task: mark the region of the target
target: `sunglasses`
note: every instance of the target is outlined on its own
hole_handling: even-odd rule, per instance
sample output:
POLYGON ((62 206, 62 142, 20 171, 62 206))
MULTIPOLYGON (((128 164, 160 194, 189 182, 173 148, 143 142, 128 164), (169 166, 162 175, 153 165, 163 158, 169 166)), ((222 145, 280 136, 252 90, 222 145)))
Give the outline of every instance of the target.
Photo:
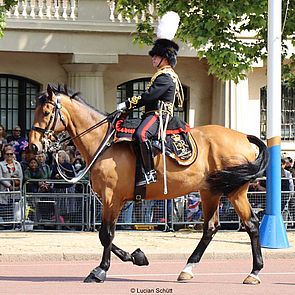
POLYGON ((15 155, 12 153, 8 153, 4 154, 10 156, 11 155, 15 155))

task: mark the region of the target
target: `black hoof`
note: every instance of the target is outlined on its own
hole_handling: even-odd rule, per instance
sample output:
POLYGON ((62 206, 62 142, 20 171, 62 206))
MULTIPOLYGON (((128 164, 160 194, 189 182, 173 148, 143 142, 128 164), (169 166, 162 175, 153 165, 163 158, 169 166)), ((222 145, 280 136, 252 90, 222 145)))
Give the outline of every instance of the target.
POLYGON ((139 248, 137 249, 131 254, 132 258, 133 264, 140 266, 144 266, 149 265, 148 259, 147 258, 143 252, 142 252, 139 248))
POLYGON ((95 268, 84 280, 84 283, 94 283, 92 282, 99 283, 103 283, 105 281, 106 277, 106 272, 102 269, 98 267, 99 268, 95 268))

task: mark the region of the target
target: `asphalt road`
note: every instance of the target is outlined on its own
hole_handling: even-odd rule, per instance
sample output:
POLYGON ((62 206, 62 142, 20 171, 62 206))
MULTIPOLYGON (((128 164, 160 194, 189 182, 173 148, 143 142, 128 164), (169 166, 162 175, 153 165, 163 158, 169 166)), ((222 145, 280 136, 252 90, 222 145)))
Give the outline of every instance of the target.
POLYGON ((236 259, 205 259, 194 269, 195 277, 188 283, 176 283, 177 276, 184 266, 185 261, 167 261, 151 260, 149 266, 143 267, 138 267, 128 263, 113 261, 105 282, 99 284, 93 283, 89 284, 83 283, 83 280, 93 268, 100 263, 96 261, 80 261, 70 262, 66 261, 36 262, 0 262, 0 294, 47 294, 53 295, 58 294, 116 294, 120 295, 129 294, 198 294, 202 295, 235 294, 260 294, 275 295, 279 294, 288 295, 295 294, 295 266, 294 259, 275 259, 269 258, 265 259, 265 266, 260 275, 262 283, 256 286, 243 285, 242 282, 251 267, 251 259, 236 259))

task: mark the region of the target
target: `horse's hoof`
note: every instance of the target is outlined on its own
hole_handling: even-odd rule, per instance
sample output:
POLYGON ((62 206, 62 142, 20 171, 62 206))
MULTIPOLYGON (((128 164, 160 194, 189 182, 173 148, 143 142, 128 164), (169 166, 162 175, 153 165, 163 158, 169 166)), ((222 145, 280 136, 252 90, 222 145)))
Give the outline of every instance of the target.
POLYGON ((261 282, 261 281, 257 275, 251 274, 247 276, 243 282, 243 284, 256 285, 260 284, 261 282))
POLYGON ((142 252, 139 248, 135 250, 131 255, 133 263, 134 264, 140 266, 144 266, 149 265, 149 262, 147 258, 143 252, 142 252))
POLYGON ((186 272, 184 272, 182 271, 179 276, 178 275, 177 281, 182 282, 190 280, 193 278, 193 274, 186 272))
POLYGON ((102 269, 99 267, 97 268, 96 268, 84 279, 84 283, 94 283, 92 282, 99 283, 103 283, 105 281, 106 277, 106 272, 102 269))

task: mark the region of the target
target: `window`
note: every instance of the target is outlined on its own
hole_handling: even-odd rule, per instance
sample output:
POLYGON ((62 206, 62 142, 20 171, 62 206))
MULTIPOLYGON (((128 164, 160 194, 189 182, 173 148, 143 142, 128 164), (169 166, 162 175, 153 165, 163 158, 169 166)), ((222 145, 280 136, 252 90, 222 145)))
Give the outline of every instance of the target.
MULTIPOLYGON (((141 79, 133 80, 122 84, 117 87, 117 104, 135 95, 137 96, 142 94, 147 88, 148 83, 150 82, 150 78, 145 78, 141 79)), ((184 95, 184 100, 183 107, 181 108, 175 108, 174 113, 175 115, 179 116, 182 120, 187 121, 187 117, 188 95, 188 87, 187 87, 183 85, 184 95)), ((130 115, 131 118, 137 118, 141 117, 142 109, 142 108, 138 109, 134 109, 130 115)))
POLYGON ((37 94, 40 90, 40 85, 33 81, 20 77, 8 75, 0 75, 0 102, 1 124, 3 124, 9 133, 16 125, 20 125, 21 128, 27 132, 31 129, 31 127, 33 120, 33 114, 35 107, 35 99, 37 94))
MULTIPOLYGON (((282 140, 295 140, 295 89, 282 85, 282 89, 281 112, 281 136, 282 140)), ((266 87, 261 89, 261 98, 260 105, 261 111, 260 122, 260 131, 262 139, 266 139, 267 105, 267 92, 266 87)))

